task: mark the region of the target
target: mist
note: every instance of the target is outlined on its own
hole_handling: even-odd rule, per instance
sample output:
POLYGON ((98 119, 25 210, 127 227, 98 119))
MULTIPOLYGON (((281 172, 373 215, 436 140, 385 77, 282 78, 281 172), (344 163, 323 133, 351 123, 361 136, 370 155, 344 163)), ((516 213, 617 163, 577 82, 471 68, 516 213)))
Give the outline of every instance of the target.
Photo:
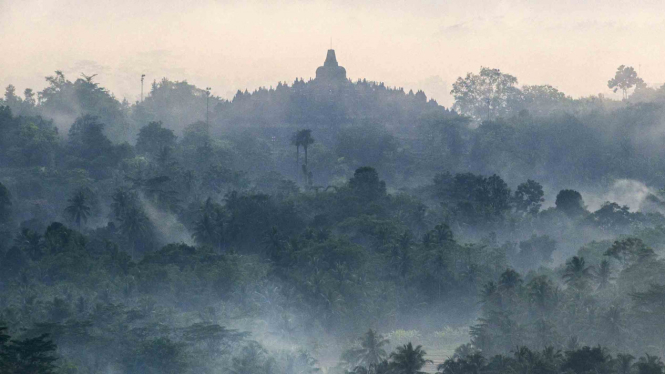
POLYGON ((559 373, 664 374, 665 349, 665 94, 659 2, 450 2, 446 3, 249 1, 75 3, 63 0, 0 1, 0 43, 10 51, 0 62, 0 189, 0 373, 420 374, 559 373))

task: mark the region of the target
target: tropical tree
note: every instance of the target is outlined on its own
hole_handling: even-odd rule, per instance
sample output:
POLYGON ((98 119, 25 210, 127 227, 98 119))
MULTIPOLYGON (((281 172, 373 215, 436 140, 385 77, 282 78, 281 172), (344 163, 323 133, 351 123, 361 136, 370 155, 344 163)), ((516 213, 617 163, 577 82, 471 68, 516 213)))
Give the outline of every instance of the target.
POLYGON ((31 230, 27 228, 23 228, 15 240, 16 245, 24 251, 33 260, 38 260, 42 256, 42 252, 44 248, 44 243, 40 234, 31 230))
POLYGON ((293 133, 290 140, 292 145, 296 146, 297 153, 296 164, 297 169, 301 168, 300 167, 299 156, 299 150, 302 145, 302 140, 300 136, 300 131, 296 131, 298 132, 293 133))
POLYGON ((208 213, 204 213, 200 220, 196 222, 192 236, 199 244, 206 245, 211 245, 215 242, 216 232, 216 227, 215 227, 212 219, 208 213))
POLYGON ((314 138, 311 135, 311 130, 309 129, 306 129, 299 131, 298 136, 300 138, 300 142, 304 149, 305 155, 305 165, 307 168, 308 164, 308 147, 315 142, 314 138))
POLYGON ((12 204, 11 199, 11 195, 8 189, 0 182, 0 224, 8 222, 11 216, 11 208, 12 204))
POLYGON ((85 223, 90 215, 91 208, 88 204, 88 197, 86 193, 82 188, 75 193, 73 197, 68 200, 70 205, 66 207, 65 212, 69 217, 73 221, 74 221, 79 228, 81 227, 81 222, 85 223))
POLYGON ((594 275, 598 283, 598 289, 601 290, 605 289, 611 285, 612 274, 611 265, 608 260, 603 260, 600 264, 597 270, 595 271, 594 275))
POLYGON ((544 200, 544 194, 542 186, 539 183, 532 180, 526 180, 528 181, 519 185, 514 193, 513 202, 517 211, 520 212, 532 214, 537 214, 544 200))
POLYGON ((635 357, 629 354, 624 354, 620 353, 616 355, 615 364, 615 369, 618 374, 631 374, 633 366, 633 362, 635 359, 635 357))
POLYGON ((112 199, 111 207, 114 215, 116 219, 120 220, 124 216, 127 211, 135 205, 136 201, 136 196, 131 192, 123 188, 120 188, 115 191, 111 197, 112 199))
POLYGON ((580 193, 574 190, 564 189, 559 192, 556 197, 555 204, 556 208, 571 217, 576 217, 584 214, 586 210, 582 197, 580 193))
POLYGON ((383 347, 390 342, 371 328, 359 339, 359 347, 350 349, 343 355, 346 362, 350 363, 352 367, 360 366, 369 367, 372 365, 377 365, 387 357, 387 353, 383 347))
POLYGON ((608 87, 616 93, 618 90, 622 90, 623 98, 626 99, 628 90, 635 86, 639 88, 646 86, 642 78, 638 77, 637 73, 633 67, 621 65, 617 68, 617 70, 614 77, 608 81, 608 87))
POLYGON ((635 365, 638 370, 638 374, 661 374, 664 372, 665 366, 662 361, 659 357, 647 354, 643 357, 640 357, 639 361, 635 365))
POLYGON ((420 345, 413 347, 412 343, 410 342, 402 346, 397 347, 396 351, 392 352, 390 355, 390 365, 393 373, 398 374, 425 374, 421 370, 427 363, 431 363, 433 361, 425 359, 426 353, 420 345))
POLYGON ((585 289, 588 285, 589 280, 592 275, 592 267, 587 267, 585 261, 583 257, 574 256, 572 259, 566 262, 564 273, 562 277, 564 279, 565 283, 574 288, 581 290, 585 289))
POLYGON ((145 249, 146 244, 151 240, 152 232, 152 225, 146 213, 140 207, 132 207, 123 215, 119 228, 122 235, 133 244, 134 250, 145 249))
POLYGON ((456 101, 453 108, 461 114, 472 117, 475 121, 480 121, 484 119, 489 120, 493 117, 504 116, 510 113, 513 102, 518 101, 521 94, 519 89, 514 86, 517 84, 517 78, 511 75, 503 73, 498 69, 494 69, 482 67, 479 74, 468 73, 465 78, 459 77, 453 85, 451 93, 456 101))

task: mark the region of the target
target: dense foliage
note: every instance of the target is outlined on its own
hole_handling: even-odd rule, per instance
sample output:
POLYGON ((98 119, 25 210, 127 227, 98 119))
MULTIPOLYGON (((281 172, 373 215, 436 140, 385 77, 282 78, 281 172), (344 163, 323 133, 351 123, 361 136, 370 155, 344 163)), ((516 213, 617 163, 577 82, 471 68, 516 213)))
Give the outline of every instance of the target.
POLYGON ((663 373, 658 356, 665 356, 665 263, 661 256, 665 243, 664 191, 652 187, 665 185, 662 139, 663 89, 651 89, 622 66, 610 86, 623 90, 627 99, 619 103, 599 97, 571 99, 550 86, 517 86, 517 79, 492 68, 462 78, 454 85, 455 111, 444 108, 424 95, 365 81, 325 83, 316 80, 239 93, 227 102, 185 82, 156 81, 143 103, 120 102, 86 75, 73 82, 57 71, 43 91, 18 97, 10 85, 0 109, 0 373, 313 373, 323 369, 361 373, 513 373, 663 373), (611 200, 590 208, 584 201, 608 196, 595 192, 629 179, 647 189, 634 209, 611 200), (448 337, 471 325, 460 341, 448 337))

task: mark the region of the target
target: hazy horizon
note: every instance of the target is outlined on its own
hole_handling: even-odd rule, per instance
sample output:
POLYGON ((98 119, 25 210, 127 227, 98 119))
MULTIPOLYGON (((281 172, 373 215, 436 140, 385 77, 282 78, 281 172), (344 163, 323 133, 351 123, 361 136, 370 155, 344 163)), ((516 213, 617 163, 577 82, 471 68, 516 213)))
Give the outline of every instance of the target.
POLYGON ((19 92, 29 87, 40 91, 45 85, 44 77, 60 69, 71 79, 87 74, 98 74, 96 81, 122 99, 135 100, 140 96, 140 74, 146 73, 146 90, 154 79, 186 80, 200 87, 210 86, 214 95, 229 98, 238 90, 275 86, 279 81, 291 83, 297 76, 308 80, 323 62, 331 38, 339 60, 351 79, 365 78, 408 89, 421 89, 446 106, 451 105, 450 88, 456 78, 486 65, 516 76, 521 84, 551 84, 572 97, 613 93, 605 86, 620 64, 633 65, 649 85, 663 82, 663 69, 659 63, 665 53, 659 36, 665 27, 665 3, 654 1, 629 2, 620 1, 579 3, 572 1, 499 1, 489 5, 479 1, 452 1, 441 5, 427 0, 405 5, 394 2, 314 2, 282 1, 269 5, 259 1, 204 1, 193 3, 116 1, 111 4, 95 1, 82 4, 65 0, 31 0, 21 1, 0 1, 0 42, 12 55, 0 61, 0 85, 14 84, 19 92))

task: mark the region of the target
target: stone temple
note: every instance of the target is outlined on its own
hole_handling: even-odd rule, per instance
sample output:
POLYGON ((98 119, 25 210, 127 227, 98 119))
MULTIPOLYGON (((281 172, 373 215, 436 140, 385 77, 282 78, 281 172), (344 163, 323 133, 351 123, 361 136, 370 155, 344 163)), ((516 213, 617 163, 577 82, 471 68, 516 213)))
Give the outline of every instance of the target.
POLYGON ((342 82, 346 81, 346 72, 345 68, 339 65, 336 59, 335 51, 332 49, 327 50, 327 56, 323 66, 320 66, 316 71, 316 81, 335 82, 342 82))

